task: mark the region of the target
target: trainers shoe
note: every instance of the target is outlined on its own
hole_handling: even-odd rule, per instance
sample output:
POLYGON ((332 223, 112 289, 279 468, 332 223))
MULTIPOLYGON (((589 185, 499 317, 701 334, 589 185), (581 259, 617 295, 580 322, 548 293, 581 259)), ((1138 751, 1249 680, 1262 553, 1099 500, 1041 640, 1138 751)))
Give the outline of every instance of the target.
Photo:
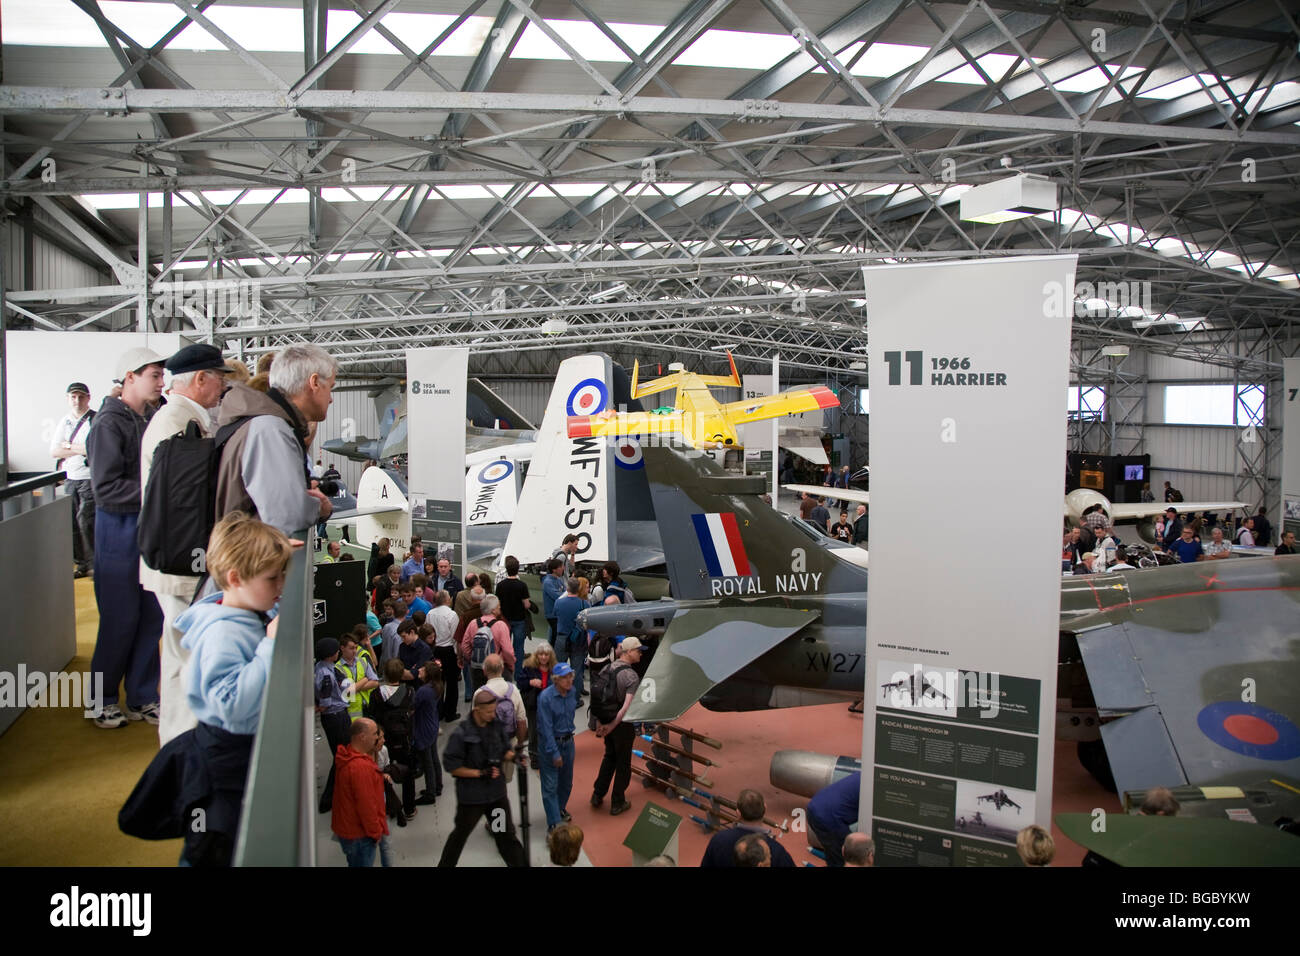
POLYGON ((128 721, 119 708, 115 705, 105 705, 99 715, 93 718, 95 726, 105 729, 113 729, 125 726, 128 721))
POLYGON ((131 721, 138 721, 143 720, 152 725, 158 725, 160 722, 160 715, 159 708, 157 703, 149 703, 142 707, 137 709, 127 705, 123 713, 126 718, 131 721))
POLYGON ((593 795, 590 801, 592 807, 600 807, 603 803, 603 796, 593 794, 593 795))
POLYGON ((572 818, 570 814, 566 811, 561 811, 561 821, 565 823, 571 822, 572 818))
POLYGON ((626 811, 631 809, 633 805, 628 801, 624 801, 618 804, 611 805, 610 812, 611 816, 619 815, 626 811))

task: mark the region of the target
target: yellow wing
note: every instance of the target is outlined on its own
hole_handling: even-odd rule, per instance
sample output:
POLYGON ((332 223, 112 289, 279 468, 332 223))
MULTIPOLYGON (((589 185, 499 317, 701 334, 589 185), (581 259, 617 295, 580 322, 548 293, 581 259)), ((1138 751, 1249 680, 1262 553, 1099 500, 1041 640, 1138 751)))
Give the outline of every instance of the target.
POLYGON ((826 386, 813 386, 806 389, 797 389, 773 395, 728 403, 720 406, 720 411, 732 425, 737 425, 815 410, 838 407, 839 401, 834 392, 826 386))

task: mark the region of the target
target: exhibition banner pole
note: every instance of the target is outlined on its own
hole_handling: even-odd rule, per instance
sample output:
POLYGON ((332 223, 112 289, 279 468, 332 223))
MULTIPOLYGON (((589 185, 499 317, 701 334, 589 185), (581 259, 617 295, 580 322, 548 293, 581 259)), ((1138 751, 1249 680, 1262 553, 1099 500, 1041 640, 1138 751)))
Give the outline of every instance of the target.
POLYGON ((411 532, 422 537, 426 554, 449 558, 458 577, 464 575, 465 515, 465 467, 468 348, 423 348, 406 350, 408 446, 408 483, 410 491, 411 532))
POLYGON ((1061 499, 1075 255, 864 267, 870 341, 872 512, 865 703, 859 826, 876 841, 876 865, 1019 865, 1014 843, 1019 830, 1034 822, 1050 829, 1060 585, 1061 499), (1003 513, 1013 500, 1018 549, 1030 559, 1010 570, 997 548, 975 544, 993 533, 986 515, 1003 513))

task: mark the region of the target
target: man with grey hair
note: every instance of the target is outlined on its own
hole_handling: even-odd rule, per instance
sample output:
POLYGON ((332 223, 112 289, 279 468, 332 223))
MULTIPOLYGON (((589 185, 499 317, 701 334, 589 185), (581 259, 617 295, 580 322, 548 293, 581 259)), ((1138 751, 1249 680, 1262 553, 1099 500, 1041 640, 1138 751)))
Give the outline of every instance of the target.
POLYGON ((291 345, 276 355, 269 374, 270 389, 264 393, 244 385, 233 385, 222 402, 218 426, 232 432, 222 449, 217 482, 216 519, 236 510, 247 512, 286 533, 309 527, 331 515, 331 500, 311 485, 307 453, 310 423, 325 420, 337 374, 337 361, 316 345, 291 345))
POLYGON ((864 833, 851 833, 845 838, 842 849, 842 853, 845 867, 874 867, 874 844, 872 839, 864 833))
MULTIPOLYGON (((164 367, 171 375, 168 402, 155 413, 143 435, 140 458, 141 488, 147 491, 155 452, 162 441, 184 433, 191 422, 196 423, 203 437, 211 437, 215 430, 212 412, 220 402, 230 369, 226 367, 220 349, 208 344, 193 344, 184 347, 165 361, 164 367)), ((199 572, 192 575, 168 574, 150 567, 142 556, 139 563, 139 579, 142 587, 155 594, 163 614, 161 657, 159 736, 161 745, 197 725, 187 700, 181 676, 190 653, 181 645, 182 633, 175 628, 176 618, 189 607, 200 579, 199 572)))
POLYGON ((506 668, 513 672, 514 664, 513 645, 508 625, 500 616, 500 601, 495 595, 485 594, 479 603, 479 612, 477 616, 469 620, 462 637, 460 646, 462 659, 468 660, 474 691, 483 686, 487 679, 483 669, 488 657, 495 654, 500 656, 506 668))

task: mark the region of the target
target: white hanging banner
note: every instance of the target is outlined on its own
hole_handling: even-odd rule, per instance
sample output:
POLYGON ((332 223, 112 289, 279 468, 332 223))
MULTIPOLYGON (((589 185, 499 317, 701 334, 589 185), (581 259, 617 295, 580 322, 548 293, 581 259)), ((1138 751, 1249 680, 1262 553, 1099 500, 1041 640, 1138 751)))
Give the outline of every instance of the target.
POLYGON ((468 348, 424 348, 406 350, 408 453, 408 481, 410 500, 411 532, 422 537, 426 554, 449 558, 457 575, 463 574, 465 533, 464 478, 468 348))
POLYGON ((1280 541, 1282 532, 1291 531, 1300 536, 1300 358, 1289 358, 1284 360, 1283 376, 1284 388, 1282 421, 1283 427, 1283 456, 1281 478, 1282 502, 1282 525, 1277 537, 1280 541))
POLYGON ((1024 562, 1009 576, 1006 564, 981 553, 934 546, 957 532, 952 506, 959 501, 1015 501, 1017 540, 1026 555, 1051 555, 1059 546, 1070 332, 1076 256, 1058 256, 864 268, 870 347, 872 525, 860 828, 876 841, 876 865, 1020 865, 1014 842, 1019 829, 1034 822, 1050 829, 1060 588, 1059 568, 1054 561, 1024 562))

